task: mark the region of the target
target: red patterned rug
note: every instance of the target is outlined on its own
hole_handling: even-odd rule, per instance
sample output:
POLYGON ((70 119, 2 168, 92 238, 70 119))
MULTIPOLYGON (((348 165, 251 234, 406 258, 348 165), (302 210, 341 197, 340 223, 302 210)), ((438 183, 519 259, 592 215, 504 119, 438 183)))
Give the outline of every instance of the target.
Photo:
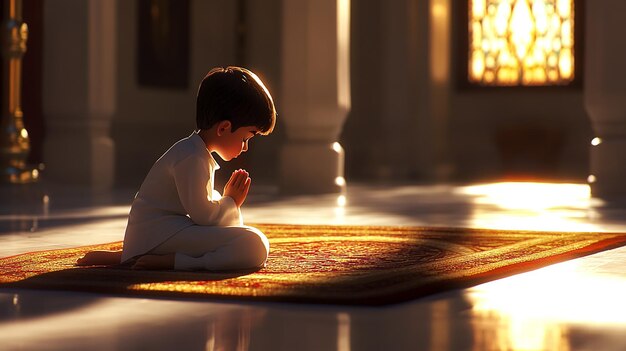
POLYGON ((123 267, 75 267, 74 262, 86 252, 95 249, 121 249, 121 242, 81 247, 28 253, 0 259, 0 288, 19 288, 85 291, 125 295, 169 297, 183 297, 313 303, 376 305, 402 302, 438 292, 472 286, 480 283, 626 244, 626 233, 594 233, 517 231, 421 227, 332 226, 313 225, 255 225, 267 235, 270 241, 271 251, 266 267, 256 272, 217 272, 134 271, 123 267))

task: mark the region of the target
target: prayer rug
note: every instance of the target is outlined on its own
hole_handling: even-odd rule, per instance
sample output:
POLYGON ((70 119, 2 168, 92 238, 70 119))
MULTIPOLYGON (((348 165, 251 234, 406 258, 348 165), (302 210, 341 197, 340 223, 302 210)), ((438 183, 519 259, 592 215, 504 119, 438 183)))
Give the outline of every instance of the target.
POLYGON ((263 231, 270 240, 271 250, 266 267, 254 272, 205 272, 137 271, 122 267, 76 267, 73 263, 87 251, 120 249, 122 244, 115 243, 28 253, 0 259, 0 287, 84 291, 147 297, 184 297, 257 301, 367 305, 378 305, 402 302, 447 290, 468 287, 481 283, 626 244, 626 233, 552 232, 496 230, 424 227, 343 226, 309 225, 265 225, 254 225, 263 231))

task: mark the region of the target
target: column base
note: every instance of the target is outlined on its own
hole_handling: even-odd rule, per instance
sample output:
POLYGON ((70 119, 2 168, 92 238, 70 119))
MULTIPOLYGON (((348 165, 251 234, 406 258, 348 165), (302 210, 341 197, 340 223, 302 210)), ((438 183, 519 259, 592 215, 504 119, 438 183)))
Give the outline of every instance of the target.
POLYGON ((279 184, 281 193, 294 194, 307 194, 340 193, 344 192, 346 185, 344 177, 344 154, 343 149, 339 143, 319 142, 288 142, 282 148, 280 156, 280 180, 279 184))
POLYGON ((594 139, 600 143, 591 147, 591 174, 589 177, 589 181, 592 197, 601 199, 610 203, 622 203, 626 204, 626 182, 624 178, 626 174, 626 163, 623 162, 623 158, 626 153, 626 137, 603 137, 600 139, 594 139))

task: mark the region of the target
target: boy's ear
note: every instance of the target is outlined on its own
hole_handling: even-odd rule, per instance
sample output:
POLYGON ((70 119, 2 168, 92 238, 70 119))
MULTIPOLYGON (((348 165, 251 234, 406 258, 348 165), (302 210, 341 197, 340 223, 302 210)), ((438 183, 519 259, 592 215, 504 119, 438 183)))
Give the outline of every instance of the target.
POLYGON ((227 120, 222 120, 224 121, 219 122, 217 126, 217 135, 219 136, 221 136, 227 131, 231 132, 230 131, 232 127, 232 126, 231 122, 227 120))

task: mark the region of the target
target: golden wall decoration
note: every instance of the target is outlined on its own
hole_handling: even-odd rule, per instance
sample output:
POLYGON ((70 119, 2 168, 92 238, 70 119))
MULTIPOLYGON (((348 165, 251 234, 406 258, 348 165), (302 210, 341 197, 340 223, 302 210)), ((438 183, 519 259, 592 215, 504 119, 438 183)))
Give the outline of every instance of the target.
POLYGON ((575 76, 574 35, 574 0, 469 0, 469 13, 468 31, 469 35, 468 70, 469 83, 488 86, 517 86, 566 85, 573 81, 575 76))
POLYGON ((26 160, 30 151, 30 143, 28 133, 24 126, 21 106, 22 72, 22 58, 26 50, 26 44, 28 36, 28 27, 22 20, 22 0, 3 0, 4 17, 2 21, 2 66, 3 72, 2 109, 0 127, 0 182, 18 184, 36 182, 39 177, 38 169, 28 166, 26 160))

